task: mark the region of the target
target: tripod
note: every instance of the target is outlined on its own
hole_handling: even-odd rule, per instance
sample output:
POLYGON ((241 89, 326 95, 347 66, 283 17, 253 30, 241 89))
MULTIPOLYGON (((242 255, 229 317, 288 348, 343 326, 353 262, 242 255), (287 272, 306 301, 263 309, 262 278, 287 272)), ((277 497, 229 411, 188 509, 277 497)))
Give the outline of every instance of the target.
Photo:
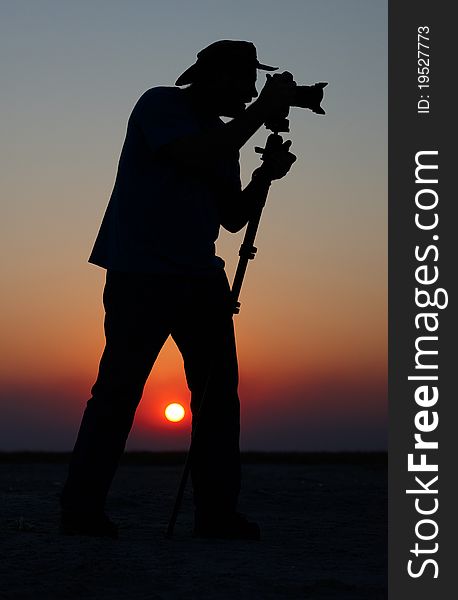
MULTIPOLYGON (((254 259, 257 250, 254 246, 254 243, 262 213, 267 197, 267 193, 265 199, 257 205, 248 223, 244 238, 239 251, 239 259, 231 290, 232 302, 232 310, 234 314, 238 314, 240 310, 240 303, 238 300, 249 260, 254 259)), ((187 455, 175 502, 166 533, 167 538, 172 537, 175 524, 181 505, 189 474, 191 467, 191 463, 195 441, 199 429, 198 427, 201 420, 202 411, 205 407, 205 400, 212 375, 212 367, 211 365, 202 396, 198 413, 194 418, 195 422, 192 433, 190 446, 187 455)), ((282 138, 277 132, 270 134, 267 140, 265 149, 256 148, 257 153, 267 153, 273 148, 280 146, 283 142, 282 138)))

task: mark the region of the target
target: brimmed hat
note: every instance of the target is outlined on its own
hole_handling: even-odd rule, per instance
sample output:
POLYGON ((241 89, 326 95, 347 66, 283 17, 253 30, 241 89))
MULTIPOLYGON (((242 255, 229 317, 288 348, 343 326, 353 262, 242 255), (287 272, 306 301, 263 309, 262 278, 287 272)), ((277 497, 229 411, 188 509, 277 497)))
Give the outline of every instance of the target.
POLYGON ((233 40, 221 40, 211 44, 202 50, 197 55, 197 61, 182 74, 177 80, 175 85, 179 86, 192 83, 196 80, 201 73, 216 68, 244 66, 254 66, 258 69, 270 71, 277 70, 278 67, 274 67, 262 64, 258 61, 257 57, 256 48, 252 42, 233 40))

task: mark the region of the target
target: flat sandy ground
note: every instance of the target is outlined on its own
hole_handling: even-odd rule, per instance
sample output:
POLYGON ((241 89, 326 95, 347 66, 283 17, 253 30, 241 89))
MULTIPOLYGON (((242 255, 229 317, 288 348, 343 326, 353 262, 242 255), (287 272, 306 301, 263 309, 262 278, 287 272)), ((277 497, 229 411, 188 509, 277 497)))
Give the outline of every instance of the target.
POLYGON ((262 542, 200 540, 192 538, 192 501, 188 490, 172 541, 164 536, 182 467, 165 464, 123 464, 119 467, 107 504, 107 514, 120 525, 120 538, 116 540, 62 535, 58 532, 58 495, 66 475, 66 463, 0 461, 0 599, 95 599, 99 600, 210 599, 301 599, 378 600, 387 598, 387 490, 386 455, 372 458, 311 460, 294 464, 271 463, 244 464, 240 510, 262 526, 262 542))

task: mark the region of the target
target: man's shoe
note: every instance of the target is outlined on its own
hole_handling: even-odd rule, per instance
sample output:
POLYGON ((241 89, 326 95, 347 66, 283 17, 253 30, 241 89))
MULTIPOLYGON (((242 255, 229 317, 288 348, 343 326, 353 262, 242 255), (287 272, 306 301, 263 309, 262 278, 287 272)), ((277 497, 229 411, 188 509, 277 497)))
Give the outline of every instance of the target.
POLYGON ((93 514, 88 514, 62 510, 59 529, 60 533, 67 535, 85 535, 97 537, 107 537, 115 539, 118 538, 118 526, 110 520, 107 515, 103 513, 93 514))
POLYGON ((248 521, 246 517, 239 513, 235 512, 215 517, 203 517, 196 514, 193 536, 200 538, 225 539, 230 539, 234 540, 238 539, 260 541, 260 529, 257 523, 248 521))

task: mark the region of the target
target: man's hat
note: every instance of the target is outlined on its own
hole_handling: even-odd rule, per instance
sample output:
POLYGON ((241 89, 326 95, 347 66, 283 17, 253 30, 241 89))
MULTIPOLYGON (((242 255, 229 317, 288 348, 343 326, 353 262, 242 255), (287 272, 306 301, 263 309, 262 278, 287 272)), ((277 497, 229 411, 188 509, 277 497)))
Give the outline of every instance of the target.
POLYGON ((192 83, 203 73, 213 69, 228 67, 237 67, 252 66, 262 70, 273 71, 279 68, 261 64, 257 58, 256 48, 252 42, 233 40, 219 40, 200 51, 197 55, 197 61, 182 74, 177 80, 175 85, 179 86, 192 83))

